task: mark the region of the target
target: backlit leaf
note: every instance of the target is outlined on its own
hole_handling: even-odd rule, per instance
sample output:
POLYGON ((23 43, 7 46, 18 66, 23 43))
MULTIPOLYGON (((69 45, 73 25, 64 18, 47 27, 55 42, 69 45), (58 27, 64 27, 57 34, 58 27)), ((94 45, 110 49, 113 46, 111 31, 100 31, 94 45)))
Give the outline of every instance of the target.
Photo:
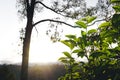
POLYGON ((79 20, 79 21, 76 22, 77 25, 81 28, 82 28, 86 29, 87 27, 87 26, 84 22, 79 20))
POLYGON ((72 58, 70 54, 71 53, 65 52, 63 52, 64 55, 69 58, 72 58))
POLYGON ((120 6, 113 6, 113 7, 116 12, 120 12, 120 6))
POLYGON ((86 36, 86 32, 85 31, 81 31, 81 35, 84 36, 86 36))
POLYGON ((88 34, 96 33, 98 31, 96 29, 92 29, 88 31, 88 34))
POLYGON ((80 49, 77 49, 72 52, 72 53, 76 53, 80 52, 80 49))
POLYGON ((62 40, 61 42, 67 46, 72 50, 76 44, 75 43, 73 40, 62 40))
POLYGON ((104 22, 100 24, 99 27, 100 28, 102 28, 110 26, 112 24, 109 22, 104 22))
POLYGON ((96 17, 90 17, 90 15, 87 19, 87 22, 90 23, 96 19, 96 17))
POLYGON ((66 35, 66 37, 73 39, 77 38, 76 37, 75 35, 66 35))
POLYGON ((57 60, 66 60, 66 57, 61 57, 57 60))

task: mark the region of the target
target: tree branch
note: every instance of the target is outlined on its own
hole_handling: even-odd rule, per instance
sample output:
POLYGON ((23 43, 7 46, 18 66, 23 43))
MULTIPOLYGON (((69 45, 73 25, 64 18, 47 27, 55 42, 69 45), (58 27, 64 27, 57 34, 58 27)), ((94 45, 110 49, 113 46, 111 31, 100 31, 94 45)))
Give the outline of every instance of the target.
POLYGON ((69 4, 71 0, 68 0, 66 5, 63 10, 59 10, 58 8, 57 12, 64 12, 69 6, 69 4))
POLYGON ((102 20, 97 20, 92 23, 93 24, 91 24, 87 26, 92 26, 93 25, 97 22, 103 21, 107 21, 104 19, 100 19, 102 20))
MULTIPOLYGON (((76 28, 81 28, 78 26, 74 26, 63 21, 50 19, 43 19, 45 20, 41 20, 33 24, 33 28, 34 27, 38 24, 44 22, 53 22, 57 23, 64 24, 71 27, 76 28)), ((105 19, 100 19, 102 20, 97 20, 92 23, 93 24, 91 24, 87 26, 91 26, 95 24, 96 22, 105 21, 105 19)))
POLYGON ((40 1, 36 1, 35 4, 39 3, 46 8, 56 13, 58 12, 53 9, 47 6, 43 3, 40 1))
POLYGON ((57 20, 49 19, 43 19, 45 20, 41 20, 33 24, 33 27, 42 22, 46 22, 46 21, 59 23, 61 24, 65 24, 66 25, 74 28, 78 28, 80 26, 74 26, 65 22, 57 20))
MULTIPOLYGON (((47 6, 43 3, 40 1, 36 1, 35 4, 39 3, 40 4, 45 7, 45 8, 50 10, 57 14, 61 15, 62 16, 67 16, 60 13, 62 11, 57 10, 56 12, 55 9, 53 9, 47 6)), ((64 10, 63 9, 63 11, 64 11, 64 10)))

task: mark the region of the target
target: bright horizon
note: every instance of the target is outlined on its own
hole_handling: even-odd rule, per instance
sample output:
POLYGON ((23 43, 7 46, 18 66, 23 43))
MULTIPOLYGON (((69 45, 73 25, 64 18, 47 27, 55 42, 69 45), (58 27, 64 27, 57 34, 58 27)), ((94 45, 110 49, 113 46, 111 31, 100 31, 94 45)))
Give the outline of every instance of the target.
MULTIPOLYGON (((1 37, 0 42, 0 63, 4 62, 8 62, 15 63, 21 62, 22 58, 22 54, 20 52, 21 47, 18 46, 20 42, 19 35, 20 37, 19 29, 26 26, 25 20, 21 21, 20 20, 18 17, 17 12, 16 4, 16 0, 2 0, 0 4, 0 11, 1 9, 0 18, 0 27, 1 25, 0 34, 1 37)), ((63 51, 67 51, 69 50, 66 46, 59 42, 57 43, 51 43, 53 42, 49 40, 51 39, 46 35, 46 31, 48 27, 48 24, 42 23, 36 26, 39 32, 37 33, 35 29, 33 29, 31 43, 30 53, 30 57, 29 62, 32 63, 36 62, 39 63, 39 62, 42 63, 57 62, 58 58, 64 55, 62 53, 63 51)), ((62 38, 63 36, 64 38, 64 34, 72 34, 72 33, 76 35, 79 34, 80 30, 78 29, 73 29, 68 26, 63 26, 65 25, 61 26, 64 27, 64 32, 61 34, 63 34, 62 38)), ((49 15, 47 15, 48 13, 49 12, 42 14, 43 18, 48 18, 46 17, 54 18, 52 14, 52 13, 49 15)), ((35 19, 36 21, 40 19, 39 18, 40 15, 35 15, 35 19), (36 18, 37 16, 38 18, 36 18)), ((92 0, 90 3, 92 5, 94 2, 96 0, 92 0), (93 3, 91 2, 93 1, 93 3)), ((72 23, 74 26, 74 21, 69 22, 72 23)), ((87 1, 89 4, 88 0, 87 1)))

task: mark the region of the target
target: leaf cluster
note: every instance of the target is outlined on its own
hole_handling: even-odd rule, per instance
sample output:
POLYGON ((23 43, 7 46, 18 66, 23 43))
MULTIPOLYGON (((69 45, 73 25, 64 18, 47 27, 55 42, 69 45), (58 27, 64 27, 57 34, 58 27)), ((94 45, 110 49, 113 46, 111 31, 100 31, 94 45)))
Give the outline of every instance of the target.
POLYGON ((119 37, 120 31, 120 23, 119 25, 120 19, 120 15, 118 14, 114 14, 112 18, 108 21, 104 22, 99 25, 97 29, 92 29, 88 30, 88 24, 95 20, 97 18, 89 16, 81 19, 76 22, 77 25, 82 29, 79 37, 78 37, 75 35, 67 35, 65 36, 69 39, 60 41, 67 46, 70 50, 70 52, 65 51, 65 52, 62 53, 66 56, 65 57, 61 57, 59 60, 65 64, 66 71, 67 71, 66 75, 59 78, 59 80, 119 80, 120 78, 119 73, 120 75, 120 35, 119 37), (86 61, 79 61, 74 58, 73 55, 77 55, 77 58, 81 59, 85 57, 86 61))

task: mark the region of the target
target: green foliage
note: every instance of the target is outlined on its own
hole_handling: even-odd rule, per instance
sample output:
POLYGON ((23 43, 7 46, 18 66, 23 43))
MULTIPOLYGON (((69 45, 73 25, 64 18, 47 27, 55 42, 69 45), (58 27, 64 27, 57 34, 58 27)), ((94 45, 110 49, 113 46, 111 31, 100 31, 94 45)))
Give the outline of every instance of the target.
POLYGON ((94 16, 90 17, 92 16, 88 16, 84 18, 82 18, 82 20, 88 22, 86 23, 90 23, 96 19, 97 17, 94 16))
POLYGON ((120 0, 111 0, 111 4, 112 2, 114 4, 113 8, 116 12, 120 12, 120 0))
POLYGON ((15 74, 13 74, 13 73, 9 68, 7 65, 3 65, 1 66, 0 67, 0 80, 15 80, 16 76, 15 78, 15 74))
POLYGON ((93 21, 94 19, 95 21, 95 17, 90 17, 92 18, 86 17, 76 22, 76 24, 80 26, 81 29, 82 27, 81 33, 82 34, 78 37, 74 35, 67 35, 65 36, 69 39, 66 40, 60 41, 70 48, 71 51, 69 52, 64 52, 65 57, 60 58, 59 60, 65 60, 68 62, 62 62, 66 65, 65 66, 67 72, 66 75, 58 79, 61 80, 120 80, 120 76, 118 76, 120 73, 120 39, 119 35, 120 31, 120 18, 119 14, 114 14, 111 20, 101 23, 97 29, 93 29, 89 30, 87 29, 88 27, 87 25, 93 21), (79 58, 86 58, 86 61, 77 61, 76 58, 72 57, 73 54, 77 56, 79 58))
POLYGON ((114 14, 112 20, 112 26, 117 29, 120 29, 119 26, 120 28, 120 14, 114 14))
POLYGON ((120 0, 111 0, 112 3, 115 3, 120 2, 120 0))
POLYGON ((81 28, 87 28, 87 25, 82 21, 80 20, 75 23, 81 28))
POLYGON ((92 29, 88 31, 88 35, 92 34, 93 33, 97 33, 97 30, 96 29, 92 29))
POLYGON ((76 42, 75 41, 70 39, 71 40, 62 40, 61 42, 67 46, 72 50, 76 45, 76 42))
POLYGON ((81 19, 75 22, 80 28, 82 28, 86 29, 88 24, 95 20, 97 17, 93 16, 92 17, 88 16, 86 17, 81 19))
POLYGON ((72 58, 70 54, 71 53, 65 52, 63 52, 66 57, 71 58, 72 58))
POLYGON ((113 6, 113 8, 114 8, 116 12, 120 12, 120 6, 113 6))
POLYGON ((111 22, 104 22, 100 24, 99 27, 100 28, 109 27, 111 24, 111 22))

